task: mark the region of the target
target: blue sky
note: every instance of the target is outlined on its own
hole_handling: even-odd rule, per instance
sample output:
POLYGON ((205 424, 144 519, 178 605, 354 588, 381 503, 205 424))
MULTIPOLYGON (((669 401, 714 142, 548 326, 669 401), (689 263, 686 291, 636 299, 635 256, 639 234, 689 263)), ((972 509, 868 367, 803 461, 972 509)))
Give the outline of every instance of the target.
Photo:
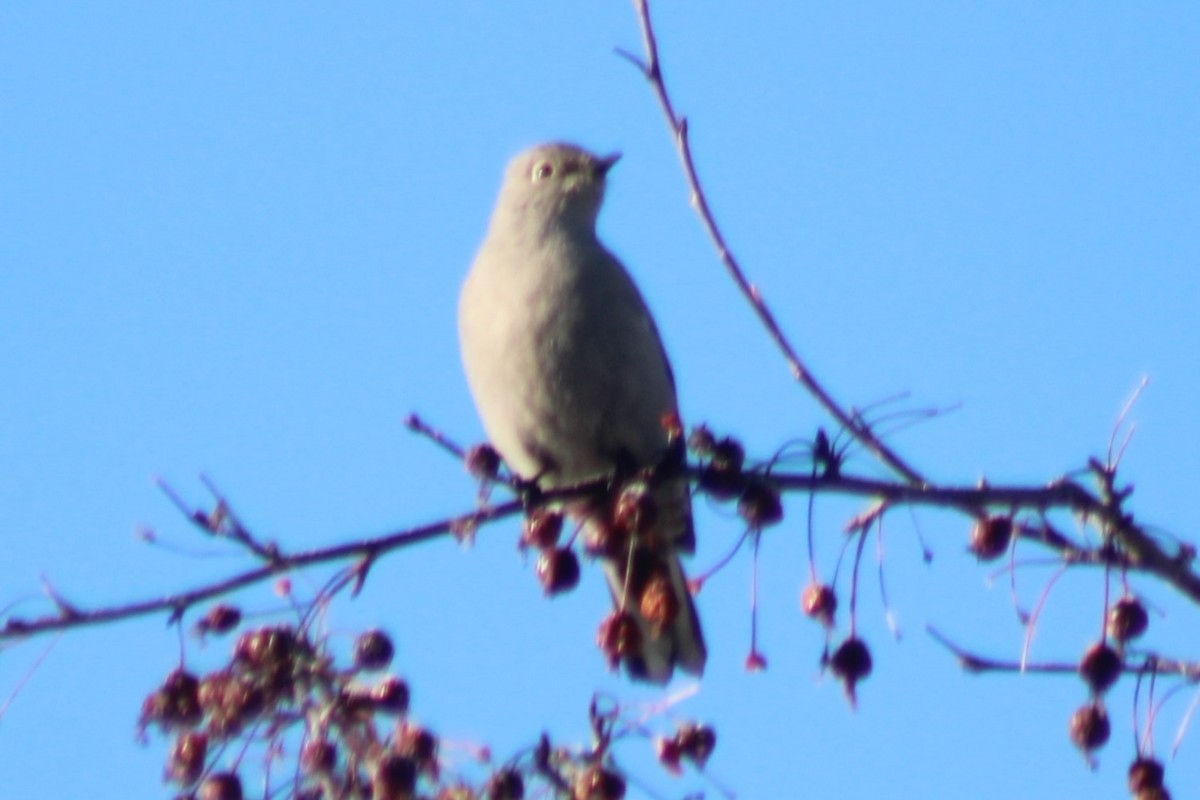
MULTIPOLYGON (((828 422, 798 388, 726 278, 690 209, 669 136, 647 85, 612 49, 641 46, 629 4, 452 1, 404 4, 9 4, 0 10, 0 490, 0 601, 27 615, 45 610, 39 575, 81 606, 152 596, 244 568, 242 556, 197 537, 151 484, 157 474, 200 501, 199 472, 213 477, 257 533, 295 549, 404 527, 470 508, 475 488, 457 464, 402 427, 413 410, 464 442, 482 437, 459 366, 454 321, 458 287, 481 237, 506 158, 538 140, 565 139, 625 156, 613 173, 600 232, 641 282, 674 362, 685 420, 737 435, 759 456, 828 422), (155 548, 137 539, 144 527, 172 544, 155 548)), ((1130 417, 1138 429, 1125 461, 1138 517, 1195 542, 1200 398, 1200 10, 1190 4, 871 4, 660 2, 655 8, 668 81, 691 126, 696 161, 731 244, 814 370, 844 402, 862 406, 907 391, 903 407, 956 407, 956 411, 896 435, 894 445, 937 480, 1045 482, 1103 452, 1118 412, 1144 375, 1151 383, 1130 417)), ((903 639, 891 641, 873 578, 865 582, 859 621, 877 662, 852 714, 834 683, 818 675, 821 634, 795 607, 805 576, 802 497, 764 543, 762 635, 769 671, 745 674, 750 563, 741 555, 698 598, 712 653, 701 691, 679 709, 718 727, 712 774, 743 797, 1122 797, 1131 747, 1128 685, 1113 692, 1114 737, 1093 774, 1066 741, 1066 720, 1085 694, 1074 678, 967 677, 921 630, 928 621, 987 654, 1016 657, 1023 642, 1004 581, 964 557, 966 522, 927 511, 889 519, 884 570, 903 639), (922 565, 916 528, 937 554, 922 565)), ((490 742, 505 755, 547 730, 568 741, 586 738, 586 700, 599 688, 635 704, 659 698, 608 674, 591 641, 608 599, 595 571, 572 596, 544 602, 510 523, 485 529, 473 550, 438 541, 378 564, 362 597, 332 609, 334 638, 377 624, 394 632, 417 714, 449 739, 490 742)), ((0 656, 0 697, 28 679, 0 723, 0 783, 11 797, 160 797, 163 744, 132 741, 140 699, 178 660, 178 638, 158 618, 27 643, 0 656)), ((1034 657, 1073 661, 1099 630, 1100 575, 1069 573, 1050 596, 1034 657)), ((1141 581, 1155 607, 1149 644, 1195 659, 1196 609, 1141 581)), ((729 512, 700 501, 697 570, 716 561, 741 531, 729 512)), ((816 507, 818 550, 828 573, 854 502, 822 499, 816 507)), ((1200 747, 1193 729, 1166 775, 1177 797, 1200 790, 1200 747)), ((623 764, 665 798, 708 784, 663 776, 630 742, 623 764)), ((1164 756, 1195 689, 1168 703, 1156 742, 1164 756)), ((1031 605, 1052 571, 1030 566, 1018 576, 1031 605)), ((248 610, 281 609, 265 586, 238 597, 248 610)), ((189 643, 195 665, 216 664, 226 645, 189 643)))

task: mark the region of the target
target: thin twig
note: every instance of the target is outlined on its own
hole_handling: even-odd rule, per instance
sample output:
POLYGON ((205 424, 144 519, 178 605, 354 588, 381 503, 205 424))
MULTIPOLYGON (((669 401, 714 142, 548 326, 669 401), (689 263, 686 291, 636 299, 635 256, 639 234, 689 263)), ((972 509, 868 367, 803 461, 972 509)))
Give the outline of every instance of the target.
POLYGON ((426 437, 448 452, 461 460, 466 457, 466 450, 460 445, 450 440, 445 434, 431 426, 415 413, 410 413, 404 424, 413 432, 426 437))
POLYGON ((58 642, 61 635, 53 639, 38 655, 25 673, 21 676, 5 701, 0 706, 0 720, 2 722, 8 710, 32 677, 38 670, 58 642))
MULTIPOLYGON (((936 628, 927 624, 926 629, 930 636, 954 655, 966 671, 979 673, 986 672, 1060 674, 1079 675, 1079 663, 1053 662, 1024 663, 1017 661, 991 658, 972 653, 956 643, 936 628)), ((1148 653, 1142 660, 1126 660, 1121 670, 1122 674, 1133 675, 1141 673, 1152 663, 1156 674, 1177 675, 1192 683, 1200 682, 1200 663, 1174 659, 1165 659, 1148 653)))
POLYGON ((249 530, 242 522, 227 499, 208 476, 201 474, 200 480, 217 501, 217 508, 221 510, 221 515, 228 524, 218 526, 220 532, 224 532, 227 537, 247 548, 256 555, 266 561, 272 562, 281 560, 284 556, 274 542, 261 542, 251 534, 249 530))
POLYGON ((510 501, 503 504, 478 510, 469 514, 363 540, 292 554, 279 560, 194 589, 158 598, 88 610, 76 609, 70 614, 59 613, 34 619, 8 618, 0 631, 0 641, 19 639, 52 631, 70 629, 167 612, 175 618, 192 606, 301 568, 350 559, 374 558, 384 553, 447 535, 457 527, 466 524, 477 524, 514 515, 524 510, 520 501, 510 501))
POLYGON ((619 48, 616 53, 637 67, 652 86, 673 133, 676 147, 691 194, 691 201, 712 241, 722 263, 785 358, 794 378, 846 429, 909 484, 923 485, 928 482, 918 471, 881 440, 871 427, 861 416, 842 407, 807 367, 787 338, 757 287, 748 280, 737 259, 729 248, 710 208, 696 170, 688 136, 688 122, 675 109, 663 77, 658 49, 647 0, 634 0, 634 6, 640 22, 645 59, 641 59, 619 48))
POLYGON ((1106 457, 1106 465, 1113 470, 1119 465, 1134 433, 1136 426, 1132 424, 1126 431, 1125 439, 1118 449, 1116 445, 1116 439, 1137 402, 1148 386, 1149 378, 1144 376, 1127 401, 1120 412, 1111 432, 1106 457))
MULTIPOLYGON (((1156 540, 1110 499, 1102 499, 1073 481, 1059 480, 1043 487, 985 485, 965 486, 918 486, 852 475, 771 472, 771 482, 782 491, 841 494, 870 498, 886 507, 897 505, 940 507, 975 515, 982 509, 996 506, 1042 512, 1055 509, 1070 511, 1106 528, 1121 548, 1105 544, 1093 547, 1075 542, 1047 526, 1019 530, 1021 537, 1057 552, 1064 563, 1128 569, 1155 575, 1195 602, 1200 604, 1200 579, 1183 549, 1174 557, 1163 550, 1156 540)), ((67 603, 55 592, 57 612, 33 620, 9 615, 0 626, 0 641, 19 639, 52 631, 100 624, 168 611, 174 619, 194 605, 301 568, 358 558, 367 564, 387 552, 449 534, 456 535, 490 521, 512 516, 528 509, 529 498, 521 498, 410 529, 305 552, 285 554, 258 567, 191 590, 154 599, 89 610, 67 603)), ((608 478, 540 493, 535 504, 549 504, 610 491, 608 478)), ((701 476, 703 467, 682 467, 683 474, 694 482, 701 476)), ((168 491, 168 496, 190 516, 190 510, 168 491)), ((747 484, 756 477, 750 471, 741 477, 747 484)), ((681 467, 664 463, 664 474, 681 467)))
POLYGON ((1024 638, 1020 661, 1021 671, 1025 671, 1028 661, 1040 617, 1048 602, 1051 591, 1061 577, 1066 573, 1067 565, 1063 565, 1048 579, 1030 616, 1025 626, 1026 632, 1024 638))

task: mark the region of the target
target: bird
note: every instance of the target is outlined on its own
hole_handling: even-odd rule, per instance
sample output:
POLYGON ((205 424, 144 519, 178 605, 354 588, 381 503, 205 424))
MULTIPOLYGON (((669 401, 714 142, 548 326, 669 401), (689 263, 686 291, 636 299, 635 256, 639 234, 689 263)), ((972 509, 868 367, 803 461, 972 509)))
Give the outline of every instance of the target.
POLYGON ((651 477, 607 498, 569 504, 568 512, 580 519, 592 552, 604 563, 615 611, 601 627, 601 645, 614 667, 619 661, 633 679, 659 684, 669 682, 677 667, 699 677, 707 660, 704 636, 679 555, 694 552, 695 540, 689 484, 678 468, 670 475, 656 466, 682 466, 684 454, 674 376, 654 320, 630 273, 596 236, 607 176, 621 154, 598 156, 572 143, 552 142, 531 147, 510 160, 482 243, 461 288, 458 313, 460 348, 469 387, 489 441, 520 482, 545 490, 607 480, 617 483, 638 474, 651 477), (633 523, 612 510, 632 495, 633 523))

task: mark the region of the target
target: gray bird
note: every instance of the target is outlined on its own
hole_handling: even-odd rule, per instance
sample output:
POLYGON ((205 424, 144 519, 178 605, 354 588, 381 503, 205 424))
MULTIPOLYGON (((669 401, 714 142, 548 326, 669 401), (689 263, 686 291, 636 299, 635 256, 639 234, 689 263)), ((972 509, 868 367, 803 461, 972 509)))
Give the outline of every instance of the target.
MULTIPOLYGON (((673 375, 653 319, 627 270, 597 238, 595 225, 604 195, 606 174, 620 156, 599 157, 571 144, 549 143, 525 151, 510 161, 488 231, 462 288, 459 307, 460 344, 468 382, 491 443, 518 477, 545 489, 622 476, 683 455, 682 446, 668 430, 679 423, 673 375)), ((695 549, 687 479, 677 477, 656 483, 649 491, 654 524, 623 537, 612 537, 600 548, 616 609, 638 629, 619 651, 619 658, 634 678, 660 683, 670 680, 675 666, 698 675, 703 671, 707 651, 678 554, 695 549)), ((596 536, 612 529, 612 503, 593 502, 570 509, 596 536)))

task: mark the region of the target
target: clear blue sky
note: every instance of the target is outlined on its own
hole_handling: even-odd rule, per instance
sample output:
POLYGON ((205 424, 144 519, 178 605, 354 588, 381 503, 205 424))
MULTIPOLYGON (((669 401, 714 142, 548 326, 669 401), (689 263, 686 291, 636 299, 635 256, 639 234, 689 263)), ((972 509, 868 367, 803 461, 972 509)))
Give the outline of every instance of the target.
MULTIPOLYGON (((294 549, 407 526, 470 508, 475 490, 458 465, 402 427, 414 410, 465 442, 482 437, 458 363, 454 318, 458 287, 482 234, 506 158, 529 144, 558 137, 626 156, 613 174, 601 232, 642 283, 675 364, 685 419, 739 435, 759 456, 827 421, 797 387, 727 280, 690 210, 669 137, 647 85, 612 50, 641 45, 629 4, 449 1, 434 3, 4 5, 0 20, 0 603, 43 612, 39 575, 81 606, 120 601, 201 583, 246 566, 242 558, 197 537, 150 483, 159 474, 199 501, 198 472, 212 476, 258 533, 294 549), (139 528, 151 527, 177 551, 138 542, 139 528)), ((961 405, 954 413, 896 435, 893 443, 937 480, 1044 482, 1102 452, 1119 409, 1144 375, 1151 384, 1131 416, 1138 430, 1125 462, 1139 517, 1196 541, 1200 428, 1200 6, 1184 3, 866 4, 663 2, 655 6, 668 79, 691 125, 697 161, 729 240, 816 372, 845 402, 863 405, 908 390, 908 407, 961 405)), ((878 666, 851 714, 837 685, 818 676, 821 633, 796 610, 804 575, 802 498, 789 500, 789 519, 765 541, 761 615, 768 672, 745 674, 750 562, 742 555, 698 598, 712 653, 701 692, 680 709, 719 728, 712 773, 744 797, 1122 798, 1131 745, 1128 686, 1113 692, 1114 737, 1092 774, 1066 740, 1066 720, 1085 695, 1075 678, 967 677, 921 630, 930 621, 985 653, 1016 657, 1023 641, 1004 582, 964 557, 965 522, 929 512, 890 518, 884 566, 903 640, 890 641, 873 577, 864 584, 860 622, 878 666), (932 567, 921 564, 914 526, 936 551, 932 567)), ((584 740, 589 693, 602 688, 634 703, 658 697, 608 674, 591 642, 608 597, 594 571, 573 596, 544 602, 510 523, 485 530, 474 550, 439 541, 380 562, 360 599, 335 606, 329 623, 338 637, 377 623, 394 632, 417 715, 450 739, 491 742, 503 756, 547 729, 565 740, 584 740)), ((0 783, 9 797, 159 798, 163 742, 133 743, 140 699, 178 660, 177 637, 158 619, 74 634, 56 642, 0 722, 0 783)), ((1099 631, 1100 576, 1078 573, 1057 584, 1033 656, 1073 661, 1099 631)), ((1196 659, 1196 610, 1153 588, 1152 644, 1196 659)), ((698 569, 715 561, 740 532, 736 519, 701 502, 698 569)), ((1200 792, 1200 734, 1193 729, 1166 774, 1177 798, 1200 792)), ((0 654, 0 698, 14 691, 53 640, 46 637, 0 654)), ((828 572, 853 503, 823 500, 817 506, 819 551, 828 572)), ((622 763, 668 798, 706 784, 665 777, 630 744, 622 763)), ((1164 756, 1195 689, 1167 704, 1157 742, 1164 756)), ((1051 571, 1028 567, 1018 581, 1031 605, 1051 571)), ((250 610, 281 605, 266 586, 238 598, 250 610)), ((188 656, 201 669, 223 655, 193 643, 188 656)))

